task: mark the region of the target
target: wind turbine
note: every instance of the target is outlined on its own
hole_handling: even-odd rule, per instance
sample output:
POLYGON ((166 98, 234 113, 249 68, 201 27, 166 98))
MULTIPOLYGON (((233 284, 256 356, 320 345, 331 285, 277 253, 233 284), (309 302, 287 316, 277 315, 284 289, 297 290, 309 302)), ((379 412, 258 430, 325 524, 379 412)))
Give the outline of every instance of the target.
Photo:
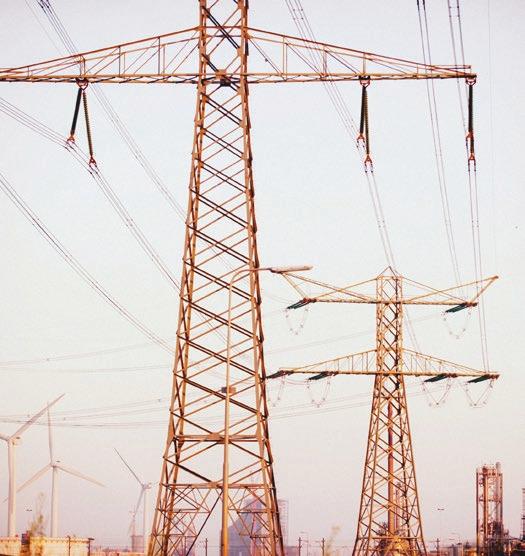
POLYGON ((142 500, 143 503, 143 550, 145 555, 147 551, 147 491, 152 488, 152 483, 143 483, 137 475, 116 448, 115 449, 116 453, 139 484, 141 488, 138 500, 132 515, 132 520, 131 529, 134 534, 135 530, 135 519, 142 500))
POLYGON ((19 492, 37 480, 50 470, 52 471, 51 517, 51 532, 50 536, 54 538, 58 537, 58 479, 59 471, 69 474, 103 487, 105 486, 95 479, 83 474, 76 470, 65 466, 58 460, 54 459, 52 431, 50 413, 48 408, 48 434, 50 462, 18 488, 17 492, 19 492))
POLYGON ((16 534, 16 495, 17 491, 16 486, 16 448, 20 443, 21 435, 45 413, 51 407, 61 399, 66 394, 63 394, 47 405, 44 408, 35 414, 10 436, 0 434, 0 439, 6 441, 8 452, 8 472, 9 478, 8 501, 8 518, 7 533, 8 537, 14 537, 16 534))

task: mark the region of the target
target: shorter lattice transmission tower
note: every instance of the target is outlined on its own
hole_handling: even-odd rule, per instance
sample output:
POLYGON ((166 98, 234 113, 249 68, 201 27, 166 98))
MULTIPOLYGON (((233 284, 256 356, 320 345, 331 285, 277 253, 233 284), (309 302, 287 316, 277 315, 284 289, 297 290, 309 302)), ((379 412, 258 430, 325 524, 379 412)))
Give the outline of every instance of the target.
POLYGON ((301 300, 289 307, 293 310, 315 302, 369 304, 376 306, 376 345, 375 349, 306 366, 282 368, 268 378, 275 378, 292 374, 311 374, 310 380, 317 380, 336 375, 371 375, 375 377, 357 532, 353 556, 394 554, 415 556, 426 553, 422 527, 405 387, 405 376, 423 377, 426 382, 432 383, 451 378, 464 378, 473 383, 497 379, 498 374, 473 369, 403 348, 404 306, 409 305, 447 306, 450 313, 476 306, 480 296, 496 277, 442 290, 438 290, 407 279, 388 268, 376 278, 347 287, 337 287, 297 276, 288 276, 288 280, 301 296, 301 300), (308 297, 303 289, 307 284, 322 288, 323 293, 308 297), (465 297, 461 292, 472 291, 471 297, 465 297))
POLYGON ((505 534, 503 522, 503 476, 499 462, 494 465, 484 465, 476 470, 476 519, 477 523, 476 530, 477 554, 484 556, 495 556, 504 552, 504 540, 505 534))

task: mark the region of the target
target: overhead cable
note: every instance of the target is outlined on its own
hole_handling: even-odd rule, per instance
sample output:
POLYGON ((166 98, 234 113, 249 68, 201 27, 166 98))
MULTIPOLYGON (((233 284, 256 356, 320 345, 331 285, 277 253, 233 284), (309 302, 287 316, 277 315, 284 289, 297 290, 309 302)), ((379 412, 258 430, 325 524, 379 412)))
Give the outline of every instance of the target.
POLYGON ((119 313, 138 330, 144 335, 164 349, 171 354, 174 350, 166 341, 151 330, 120 303, 104 288, 101 285, 47 227, 30 207, 20 196, 4 175, 0 171, 0 188, 7 197, 39 233, 83 281, 87 283, 99 296, 119 313))
MULTIPOLYGON (((447 240, 449 254, 455 279, 458 284, 462 282, 458 259, 449 199, 447 178, 444 161, 435 85, 433 80, 425 80, 426 90, 434 149, 434 154, 437 178, 440 194, 442 209, 442 214, 447 240)), ((425 0, 416 0, 418 12, 419 28, 423 60, 425 68, 432 63, 430 36, 426 6, 425 0)))

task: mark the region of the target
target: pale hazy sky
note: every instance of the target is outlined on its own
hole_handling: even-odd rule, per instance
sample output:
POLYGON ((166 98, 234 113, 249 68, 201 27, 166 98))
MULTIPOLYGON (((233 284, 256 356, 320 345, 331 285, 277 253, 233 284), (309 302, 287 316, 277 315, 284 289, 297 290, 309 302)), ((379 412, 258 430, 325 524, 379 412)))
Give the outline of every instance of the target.
MULTIPOLYGON (((66 426, 55 427, 56 451, 63 463, 95 477, 108 486, 103 489, 64 476, 60 485, 60 533, 97 537, 97 543, 126 545, 129 515, 139 489, 112 451, 117 446, 144 480, 158 481, 165 435, 166 407, 171 385, 170 357, 146 340, 80 281, 6 199, 0 194, 0 300, 0 432, 14 431, 6 417, 31 413, 62 392, 67 394, 55 411, 66 426), (121 348, 121 352, 42 363, 20 363, 8 369, 2 363, 121 348)), ((523 108, 524 70, 521 22, 525 21, 525 3, 499 0, 488 3, 470 0, 462 4, 466 58, 479 76, 475 97, 476 139, 485 274, 502 276, 485 296, 491 367, 503 373, 485 407, 472 409, 460 387, 454 388, 443 408, 431 408, 421 394, 408 399, 426 539, 475 537, 475 467, 500 460, 504 471, 505 523, 513 535, 519 534, 524 451, 522 304, 524 277, 523 108), (445 507, 439 523, 436 507, 445 507)), ((253 86, 251 93, 255 183, 261 260, 265 264, 313 263, 316 277, 341 285, 375 276, 386 266, 360 161, 321 85, 253 86)), ((135 244, 93 182, 68 154, 0 113, 0 169, 40 217, 107 289, 161 336, 174 338, 178 298, 135 244)), ((326 403, 317 410, 304 386, 287 385, 273 413, 271 432, 279 496, 290 503, 290 539, 306 531, 312 540, 328 536, 333 525, 341 527, 336 543, 350 543, 354 536, 368 422, 370 379, 334 378, 326 403)), ((374 167, 400 273, 430 285, 445 288, 454 282, 446 244, 424 82, 373 83, 369 91, 374 167)), ((185 206, 195 93, 193 86, 109 86, 104 91, 181 206, 185 206)), ((284 315, 284 300, 294 301, 293 292, 276 277, 264 278, 266 347, 268 369, 317 361, 373 347, 374 309, 316 305, 309 310, 303 330, 296 335, 284 315)), ((421 57, 416 2, 302 1, 318 40, 420 61, 421 57)), ((98 163, 128 209, 175 274, 179 274, 184 225, 150 183, 91 96, 92 125, 98 163)), ((81 51, 196 25, 197 3, 189 0, 174 2, 105 1, 77 2, 54 1, 54 7, 81 51)), ((461 271, 465 281, 473 278, 466 164, 456 82, 436 82, 446 173, 461 271)), ((1 68, 57 57, 58 40, 34 0, 3 0, 1 7, 1 68)), ((438 309, 412 311, 421 351, 474 367, 482 366, 476 314, 460 341, 450 335, 438 309)), ((67 136, 76 92, 74 85, 0 84, 1 96, 67 136)), ((297 34, 284 0, 251 1, 251 22, 254 27, 297 34)), ((48 461, 46 429, 36 426, 25 434, 20 450, 19 479, 23 481, 48 461)), ((452 64, 446 1, 429 4, 433 61, 452 64)), ((39 492, 50 493, 49 476, 19 495, 18 519, 20 531, 39 492)), ((354 83, 340 86, 356 119, 359 111, 359 87, 354 83)), ((7 494, 6 448, 0 444, 0 500, 7 494)), ((0 535, 5 532, 7 504, 0 505, 0 535)), ((460 329, 464 316, 460 313, 449 326, 460 329)), ((311 395, 321 397, 322 385, 317 385, 311 395)), ((277 383, 269 393, 277 401, 277 383)), ((420 394, 418 382, 408 390, 420 394)))

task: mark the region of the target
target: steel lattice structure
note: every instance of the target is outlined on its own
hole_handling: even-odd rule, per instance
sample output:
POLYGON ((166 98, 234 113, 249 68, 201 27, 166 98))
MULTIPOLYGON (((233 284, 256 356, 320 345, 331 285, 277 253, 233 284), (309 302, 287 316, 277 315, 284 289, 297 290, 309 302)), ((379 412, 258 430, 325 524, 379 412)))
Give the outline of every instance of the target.
POLYGON ((335 375, 375 375, 356 538, 353 556, 388 555, 418 556, 427 554, 424 541, 405 385, 405 376, 427 377, 426 382, 434 382, 447 378, 469 377, 471 382, 497 379, 499 374, 479 371, 451 363, 403 348, 403 309, 405 305, 447 305, 452 312, 475 306, 480 295, 497 277, 443 290, 437 290, 404 278, 390 268, 372 280, 341 288, 297 276, 287 278, 303 298, 290 308, 297 308, 315 302, 373 304, 376 308, 376 348, 372 350, 303 367, 283 368, 269 377, 274 378, 291 374, 312 374, 311 381, 335 375), (303 284, 321 286, 325 291, 317 296, 305 296, 303 284), (469 286, 475 289, 473 296, 467 299, 457 293, 469 286), (404 291, 405 287, 413 289, 409 295, 404 291))
POLYGON ((505 533, 503 521, 503 476, 500 464, 494 465, 484 465, 476 470, 476 535, 477 553, 481 556, 498 556, 504 554, 504 541, 505 533))
MULTIPOLYGON (((220 468, 226 431, 211 429, 205 425, 206 419, 225 398, 222 376, 215 376, 225 363, 225 330, 228 286, 234 271, 259 267, 257 251, 247 83, 245 77, 233 82, 226 71, 218 84, 199 81, 190 185, 187 229, 184 252, 179 325, 177 336, 174 389, 169 433, 152 536, 151 554, 180 554, 180 540, 189 537, 192 545, 221 497, 220 468)), ((268 411, 262 380, 264 375, 260 305, 261 299, 257 274, 249 272, 248 277, 236 281, 234 290, 231 346, 235 349, 231 362, 234 372, 229 400, 235 413, 229 428, 230 459, 228 511, 240 526, 239 534, 254 542, 259 553, 282 552, 282 545, 267 423, 268 411)), ((241 75, 246 73, 246 37, 224 34, 208 35, 205 27, 213 21, 205 3, 200 4, 199 74, 204 74, 209 67, 226 68, 241 75)), ((219 17, 241 28, 246 28, 247 9, 245 5, 235 6, 229 3, 219 17)))
MULTIPOLYGON (((237 523, 253 554, 283 556, 283 550, 268 428, 259 279, 250 131, 249 84, 287 83, 438 79, 475 79, 470 66, 429 65, 248 27, 248 0, 198 0, 199 25, 193 28, 20 67, 0 69, 0 82, 73 83, 84 89, 91 83, 136 83, 189 84, 197 87, 193 145, 171 405, 166 446, 149 551, 149 556, 189 554, 217 506, 224 501, 229 517, 237 523), (232 381, 227 391, 224 384, 228 334, 227 301, 230 282, 234 277, 230 348, 232 381), (232 417, 228 427, 209 426, 208 419, 218 409, 230 412, 232 417), (231 452, 227 489, 220 472, 226 444, 231 452), (248 69, 248 52, 256 55, 248 69), (242 279, 238 273, 241 269, 248 270, 242 279)), ((381 319, 389 342, 397 342, 387 323, 397 326, 399 319, 386 304, 381 319)), ((397 364, 385 351, 385 364, 397 364)), ((392 388, 387 379, 379 387, 392 388)), ((398 405, 405 403, 400 391, 398 405)), ((381 407, 377 422, 383 419, 381 407)))

